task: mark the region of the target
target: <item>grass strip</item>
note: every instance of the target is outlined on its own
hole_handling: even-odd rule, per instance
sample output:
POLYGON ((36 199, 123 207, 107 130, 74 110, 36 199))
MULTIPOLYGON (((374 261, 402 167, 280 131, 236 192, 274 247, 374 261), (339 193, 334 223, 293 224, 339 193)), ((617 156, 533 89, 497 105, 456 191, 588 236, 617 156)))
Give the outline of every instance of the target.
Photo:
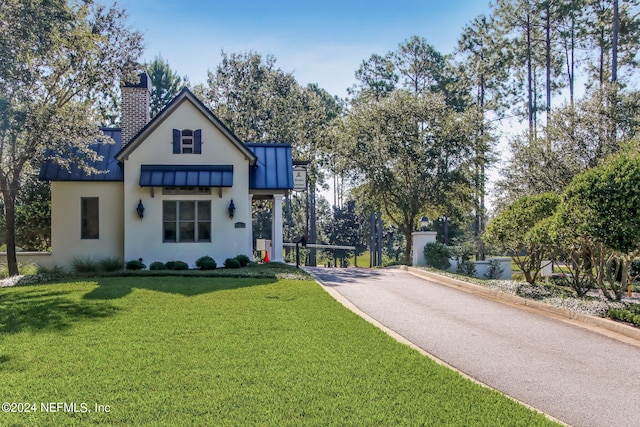
POLYGON ((36 413, 0 413, 0 424, 7 425, 229 425, 312 425, 324 426, 365 425, 538 426, 554 424, 543 416, 470 381, 399 343, 341 306, 312 281, 270 278, 148 277, 103 277, 92 280, 0 289, 0 395, 5 402, 37 403, 36 413), (41 402, 76 403, 77 412, 42 412, 41 402), (102 412, 95 412, 96 404, 102 405, 102 412), (84 402, 89 412, 82 412, 84 402))

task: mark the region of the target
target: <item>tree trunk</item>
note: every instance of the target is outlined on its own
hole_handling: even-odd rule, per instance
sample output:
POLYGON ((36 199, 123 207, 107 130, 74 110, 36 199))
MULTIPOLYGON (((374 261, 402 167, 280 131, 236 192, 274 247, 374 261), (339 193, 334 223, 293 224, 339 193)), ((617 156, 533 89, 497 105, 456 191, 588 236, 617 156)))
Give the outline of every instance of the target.
POLYGON ((375 267, 376 265, 375 237, 376 233, 375 232, 375 213, 371 211, 369 220, 370 222, 370 267, 375 267))
POLYGON ((549 117, 551 109, 551 33, 550 20, 551 8, 550 4, 547 4, 546 11, 546 25, 545 29, 546 33, 546 96, 547 100, 546 107, 546 115, 547 127, 549 124, 549 117))
POLYGON ((531 21, 530 12, 527 10, 526 31, 526 38, 527 84, 527 108, 529 128, 529 141, 533 140, 534 136, 534 120, 533 79, 532 49, 531 30, 531 21))
POLYGON ((411 257, 412 245, 412 237, 413 224, 405 224, 402 230, 404 235, 406 244, 404 252, 404 259, 405 263, 410 264, 412 259, 411 257))
MULTIPOLYGON (((311 187, 311 192, 310 196, 311 200, 310 219, 310 231, 309 242, 315 244, 317 238, 316 215, 316 199, 315 184, 311 187)), ((310 248, 309 255, 309 266, 316 266, 317 260, 317 252, 316 248, 310 248)))
POLYGON ((612 83, 616 83, 617 79, 617 62, 618 44, 619 22, 619 4, 618 0, 613 0, 613 20, 612 43, 612 78, 611 76, 612 83))
POLYGON ((383 265, 382 258, 382 241, 383 231, 382 212, 378 213, 377 226, 377 254, 378 266, 382 266, 383 265))
POLYGON ((0 190, 3 196, 5 208, 6 232, 5 236, 6 240, 6 245, 8 272, 10 276, 15 276, 19 274, 16 252, 16 248, 15 231, 16 227, 15 220, 15 192, 4 178, 0 184, 0 190))

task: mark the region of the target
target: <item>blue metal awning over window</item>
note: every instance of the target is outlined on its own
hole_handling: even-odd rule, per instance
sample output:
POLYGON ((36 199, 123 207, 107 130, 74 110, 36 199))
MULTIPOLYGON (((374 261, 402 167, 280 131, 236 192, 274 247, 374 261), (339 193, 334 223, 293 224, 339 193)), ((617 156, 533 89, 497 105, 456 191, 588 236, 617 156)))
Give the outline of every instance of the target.
POLYGON ((211 165, 207 166, 197 165, 142 165, 139 183, 140 186, 167 187, 232 187, 233 183, 233 165, 211 165))

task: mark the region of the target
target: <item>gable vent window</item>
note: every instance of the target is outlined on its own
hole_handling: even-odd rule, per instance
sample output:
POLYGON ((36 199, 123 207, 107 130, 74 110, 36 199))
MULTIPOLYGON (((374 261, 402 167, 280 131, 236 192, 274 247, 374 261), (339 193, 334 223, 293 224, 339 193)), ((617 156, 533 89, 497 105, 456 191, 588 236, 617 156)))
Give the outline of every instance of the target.
POLYGON ((201 154, 202 138, 202 131, 199 129, 195 130, 187 129, 173 129, 173 154, 201 154))

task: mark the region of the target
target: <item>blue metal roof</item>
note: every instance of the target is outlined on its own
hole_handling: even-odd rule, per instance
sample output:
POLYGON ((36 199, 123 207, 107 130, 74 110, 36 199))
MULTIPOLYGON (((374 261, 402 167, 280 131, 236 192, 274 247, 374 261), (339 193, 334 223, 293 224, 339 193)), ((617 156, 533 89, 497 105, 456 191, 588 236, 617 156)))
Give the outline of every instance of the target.
POLYGON ((286 190, 293 189, 293 165, 291 148, 291 144, 275 143, 244 143, 257 157, 256 165, 250 168, 249 172, 250 184, 250 189, 255 190, 286 190))
MULTIPOLYGON (((115 159, 115 155, 121 148, 121 131, 117 128, 102 128, 104 134, 112 138, 116 142, 113 144, 107 144, 100 142, 90 145, 89 148, 95 151, 103 159, 98 161, 87 161, 87 165, 101 171, 106 171, 106 173, 90 174, 79 168, 74 164, 68 170, 60 166, 50 157, 56 154, 51 150, 47 150, 45 154, 47 158, 41 166, 38 179, 52 181, 124 181, 124 166, 115 159)), ((71 157, 78 155, 77 150, 73 149, 71 153, 71 157)), ((69 155, 63 155, 66 159, 69 155)))
POLYGON ((232 187, 233 183, 233 165, 142 165, 139 183, 140 186, 165 187, 232 187))

